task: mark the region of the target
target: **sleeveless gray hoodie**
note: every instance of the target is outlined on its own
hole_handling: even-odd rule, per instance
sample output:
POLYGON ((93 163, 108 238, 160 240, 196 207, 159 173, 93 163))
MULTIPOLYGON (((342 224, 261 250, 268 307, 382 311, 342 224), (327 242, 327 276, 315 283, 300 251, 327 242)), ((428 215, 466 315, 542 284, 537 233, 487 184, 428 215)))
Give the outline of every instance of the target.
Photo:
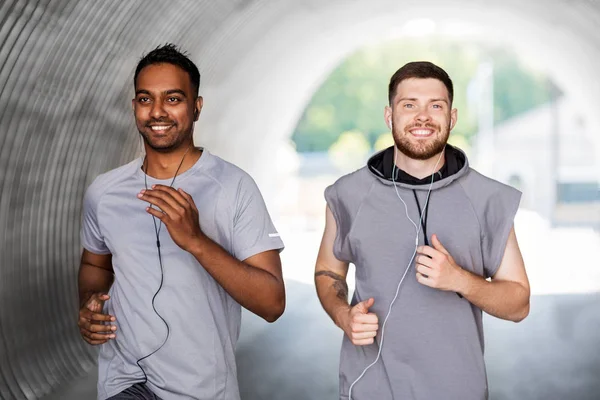
MULTIPOLYGON (((325 190, 326 201, 335 218, 338 230, 334 245, 334 255, 340 260, 352 263, 356 266, 356 286, 351 305, 372 297, 376 300, 370 311, 378 314, 380 327, 374 345, 355 346, 344 335, 340 359, 340 399, 348 399, 348 389, 367 366, 375 360, 381 340, 381 327, 400 280, 407 267, 411 269, 404 279, 385 328, 385 338, 380 360, 353 386, 352 400, 430 400, 441 399, 480 400, 489 397, 484 359, 484 342, 481 310, 455 293, 430 288, 417 282, 413 261, 408 265, 415 249, 416 228, 408 219, 389 175, 389 148, 374 155, 366 166, 339 179, 325 190)), ((513 188, 484 176, 469 167, 467 156, 461 151, 447 144, 446 151, 446 165, 454 166, 447 177, 437 174, 427 207, 426 229, 428 241, 434 233, 461 267, 485 278, 493 276, 499 267, 518 206, 521 194, 513 188)), ((396 183, 398 193, 406 203, 411 219, 419 225, 419 209, 423 210, 430 184, 396 183)), ((419 245, 425 244, 422 230, 419 235, 419 245)))

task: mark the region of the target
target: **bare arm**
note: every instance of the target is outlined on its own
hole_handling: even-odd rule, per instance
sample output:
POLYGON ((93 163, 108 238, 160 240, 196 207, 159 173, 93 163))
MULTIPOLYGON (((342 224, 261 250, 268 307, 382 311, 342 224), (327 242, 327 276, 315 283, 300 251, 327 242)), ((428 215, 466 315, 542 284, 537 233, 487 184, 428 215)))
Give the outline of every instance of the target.
POLYGON ((145 190, 140 193, 139 198, 152 204, 160 209, 147 208, 147 212, 161 220, 165 225, 173 241, 184 250, 190 252, 213 278, 242 306, 269 322, 273 322, 281 316, 285 307, 285 291, 279 254, 277 250, 266 251, 255 255, 241 261, 232 256, 220 246, 203 233, 200 227, 198 211, 192 197, 181 189, 177 190, 163 185, 154 185, 152 190, 145 190))
POLYGON ((84 249, 82 254, 78 277, 79 301, 81 306, 90 298, 93 293, 107 293, 112 285, 114 278, 114 274, 112 264, 112 254, 102 255, 92 253, 84 249))
POLYGON ((338 260, 333 253, 333 247, 337 229, 335 220, 328 206, 326 212, 326 224, 315 267, 315 283, 318 296, 323 307, 336 325, 340 326, 339 319, 339 314, 348 312, 351 308, 348 302, 348 288, 346 280, 349 264, 338 260))
POLYGON ((327 207, 326 212, 326 225, 315 267, 315 283, 318 296, 323 307, 336 325, 342 329, 355 345, 372 344, 378 328, 378 320, 376 315, 367 311, 374 303, 374 299, 370 298, 351 307, 348 302, 348 288, 346 279, 349 266, 347 262, 339 261, 332 252, 337 231, 337 226, 331 210, 327 207))
POLYGON ((279 253, 276 249, 254 255, 243 261, 237 260, 211 239, 203 235, 196 243, 190 252, 214 279, 242 306, 269 322, 274 322, 283 314, 285 307, 285 292, 279 253))
POLYGON ((82 255, 79 272, 78 281, 80 306, 78 324, 82 336, 84 340, 93 345, 102 344, 115 337, 116 326, 109 324, 115 321, 114 316, 102 313, 104 302, 109 299, 108 292, 114 280, 111 254, 101 255, 92 253, 84 249, 82 255))
POLYGON ((529 313, 530 288, 523 261, 513 227, 509 235, 501 264, 496 273, 490 281, 463 269, 457 265, 452 257, 440 243, 435 234, 432 238, 433 248, 426 246, 420 246, 418 250, 420 254, 417 258, 417 280, 425 285, 443 290, 452 290, 463 295, 466 299, 488 314, 503 319, 518 322, 524 319, 529 313))
POLYGON ((518 322, 522 320, 528 315, 530 306, 530 287, 523 260, 513 227, 510 233, 500 267, 490 281, 466 271, 462 287, 460 291, 465 298, 488 314, 503 319, 518 322))

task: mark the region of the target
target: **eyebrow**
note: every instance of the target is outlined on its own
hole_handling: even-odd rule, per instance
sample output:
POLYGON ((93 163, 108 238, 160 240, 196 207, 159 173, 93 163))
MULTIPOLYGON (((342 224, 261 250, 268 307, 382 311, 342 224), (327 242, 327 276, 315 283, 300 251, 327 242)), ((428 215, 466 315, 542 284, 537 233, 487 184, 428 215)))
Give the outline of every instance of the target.
MULTIPOLYGON (((180 89, 172 89, 162 92, 167 95, 174 94, 179 94, 183 96, 183 97, 187 97, 184 91, 180 89)), ((151 94, 148 90, 142 89, 136 91, 136 96, 140 94, 142 94, 151 95, 151 94)))
MULTIPOLYGON (((443 102, 447 104, 448 104, 448 101, 446 99, 442 98, 435 98, 429 100, 430 103, 435 102, 443 102)), ((420 99, 414 98, 401 98, 398 100, 398 104, 399 103, 403 101, 417 101, 420 99)))

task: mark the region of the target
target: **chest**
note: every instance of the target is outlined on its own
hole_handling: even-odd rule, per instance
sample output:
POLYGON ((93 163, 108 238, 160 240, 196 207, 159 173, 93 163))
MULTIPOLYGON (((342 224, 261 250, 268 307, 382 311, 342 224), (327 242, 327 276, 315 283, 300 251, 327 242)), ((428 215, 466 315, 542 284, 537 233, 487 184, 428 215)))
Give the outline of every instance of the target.
MULTIPOLYGON (((129 186, 113 191, 105 196, 98 210, 98 220, 106 244, 114 258, 118 259, 124 257, 128 258, 143 257, 150 252, 155 252, 157 239, 160 240, 161 253, 165 257, 182 251, 173 241, 166 226, 145 210, 150 204, 136 197, 141 187, 129 186)), ((231 227, 221 221, 229 219, 222 217, 228 213, 229 204, 222 198, 218 187, 204 185, 203 190, 182 186, 185 191, 191 195, 198 210, 199 218, 199 223, 203 232, 227 249, 229 245, 231 227)))
POLYGON ((478 219, 468 199, 451 189, 445 190, 433 191, 427 201, 427 191, 418 191, 416 200, 412 191, 405 190, 399 191, 400 199, 394 190, 376 192, 363 202, 353 222, 348 238, 356 267, 356 277, 358 281, 363 281, 379 287, 388 285, 390 277, 404 272, 409 264, 414 266, 414 260, 410 262, 415 250, 417 238, 419 245, 424 245, 424 230, 431 244, 431 235, 436 234, 443 245, 463 268, 483 276, 483 264, 481 246, 481 231, 478 219))

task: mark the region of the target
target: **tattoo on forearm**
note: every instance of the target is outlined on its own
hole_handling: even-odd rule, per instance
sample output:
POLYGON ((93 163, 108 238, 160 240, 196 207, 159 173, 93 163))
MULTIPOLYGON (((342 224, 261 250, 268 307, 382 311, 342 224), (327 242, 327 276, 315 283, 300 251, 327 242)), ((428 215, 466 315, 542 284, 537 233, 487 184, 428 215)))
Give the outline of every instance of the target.
POLYGON ((315 273, 315 277, 320 276, 326 276, 335 280, 332 286, 337 292, 337 297, 343 300, 347 301, 348 295, 348 286, 346 280, 342 276, 332 272, 328 271, 319 271, 315 273))

